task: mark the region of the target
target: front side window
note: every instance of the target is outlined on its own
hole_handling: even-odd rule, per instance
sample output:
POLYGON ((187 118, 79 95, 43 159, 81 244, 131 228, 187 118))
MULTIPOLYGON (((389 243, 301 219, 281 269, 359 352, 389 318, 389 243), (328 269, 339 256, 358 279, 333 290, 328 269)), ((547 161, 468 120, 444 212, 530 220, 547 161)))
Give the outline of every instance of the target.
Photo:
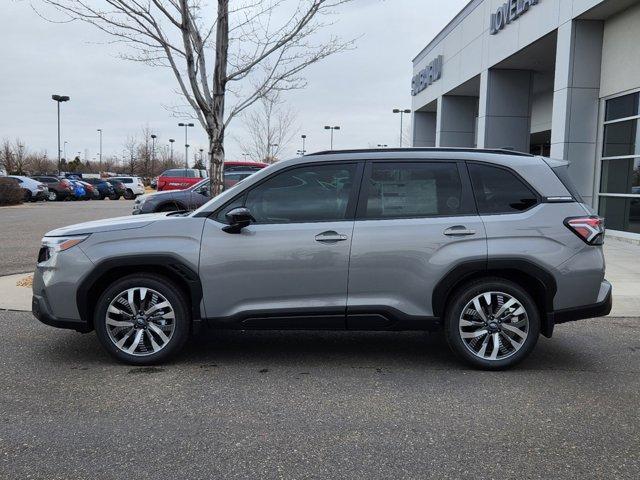
POLYGON ((505 169, 486 165, 468 164, 478 208, 480 214, 516 213, 527 210, 538 203, 538 199, 534 192, 513 173, 505 169))
POLYGON ((276 175, 247 193, 245 205, 251 212, 257 223, 291 223, 333 221, 345 220, 347 215, 347 208, 352 190, 356 171, 356 164, 341 164, 337 165, 309 165, 285 171, 276 175))
POLYGON ((371 177, 368 183, 365 217, 372 219, 406 218, 444 215, 450 216, 468 213, 463 211, 463 190, 458 168, 456 163, 426 162, 405 163, 395 162, 393 163, 373 163, 371 171, 371 177))

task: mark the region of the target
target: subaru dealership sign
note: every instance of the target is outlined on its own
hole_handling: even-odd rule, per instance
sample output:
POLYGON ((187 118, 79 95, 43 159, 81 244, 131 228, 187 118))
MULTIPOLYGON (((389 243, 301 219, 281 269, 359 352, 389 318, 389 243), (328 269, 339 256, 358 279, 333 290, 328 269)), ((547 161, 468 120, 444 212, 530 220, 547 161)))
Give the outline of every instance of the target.
POLYGON ((442 75, 443 58, 442 54, 433 60, 422 70, 412 78, 412 83, 411 94, 414 96, 425 89, 436 81, 440 79, 442 75))
POLYGON ((505 28, 505 26, 515 20, 528 11, 530 7, 539 3, 539 0, 509 0, 498 8, 496 12, 491 14, 490 21, 490 34, 493 35, 497 34, 501 30, 505 28))

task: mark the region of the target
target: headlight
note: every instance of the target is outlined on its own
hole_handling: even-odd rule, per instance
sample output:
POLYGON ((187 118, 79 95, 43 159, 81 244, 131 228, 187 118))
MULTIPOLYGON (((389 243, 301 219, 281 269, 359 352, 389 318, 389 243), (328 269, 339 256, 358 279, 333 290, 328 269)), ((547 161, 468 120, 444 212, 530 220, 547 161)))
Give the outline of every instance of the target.
POLYGON ((52 252, 61 252, 69 249, 87 239, 90 235, 76 235, 78 236, 56 237, 44 237, 42 240, 42 246, 48 248, 52 252))

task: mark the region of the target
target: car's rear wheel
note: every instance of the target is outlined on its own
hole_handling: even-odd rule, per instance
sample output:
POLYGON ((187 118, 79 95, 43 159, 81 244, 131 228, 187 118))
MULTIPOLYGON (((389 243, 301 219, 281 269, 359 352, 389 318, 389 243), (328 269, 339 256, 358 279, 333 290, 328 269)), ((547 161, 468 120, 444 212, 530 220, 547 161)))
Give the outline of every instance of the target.
POLYGON ((120 196, 120 195, 116 193, 111 193, 113 194, 109 195, 110 200, 119 200, 120 196))
POLYGON ((106 289, 98 301, 94 320, 94 324, 98 338, 107 351, 117 359, 130 364, 141 365, 156 364, 167 360, 183 347, 188 337, 190 326, 190 318, 185 295, 181 290, 166 278, 150 274, 135 274, 115 282, 106 289))
POLYGON ((136 195, 134 193, 131 189, 127 189, 124 194, 124 198, 128 200, 130 200, 134 199, 136 195))
POLYGON ((48 194, 48 200, 50 201, 54 201, 58 200, 58 195, 56 191, 54 191, 50 190, 48 194))
POLYGON ((473 366, 493 370, 508 368, 516 364, 528 356, 537 342, 540 328, 540 319, 538 310, 531 296, 518 285, 512 282, 496 278, 477 280, 466 285, 454 293, 453 301, 449 303, 445 317, 445 329, 447 340, 453 351, 473 366))

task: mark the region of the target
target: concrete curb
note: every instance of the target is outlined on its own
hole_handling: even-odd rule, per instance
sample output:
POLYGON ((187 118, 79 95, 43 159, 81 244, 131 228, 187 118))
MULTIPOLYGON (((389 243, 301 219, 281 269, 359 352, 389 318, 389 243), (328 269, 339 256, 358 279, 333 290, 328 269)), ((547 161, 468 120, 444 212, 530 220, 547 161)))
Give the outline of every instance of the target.
POLYGON ((32 291, 31 287, 26 287, 18 286, 17 282, 32 274, 31 272, 5 276, 0 277, 0 310, 25 311, 31 311, 31 305, 32 291))

